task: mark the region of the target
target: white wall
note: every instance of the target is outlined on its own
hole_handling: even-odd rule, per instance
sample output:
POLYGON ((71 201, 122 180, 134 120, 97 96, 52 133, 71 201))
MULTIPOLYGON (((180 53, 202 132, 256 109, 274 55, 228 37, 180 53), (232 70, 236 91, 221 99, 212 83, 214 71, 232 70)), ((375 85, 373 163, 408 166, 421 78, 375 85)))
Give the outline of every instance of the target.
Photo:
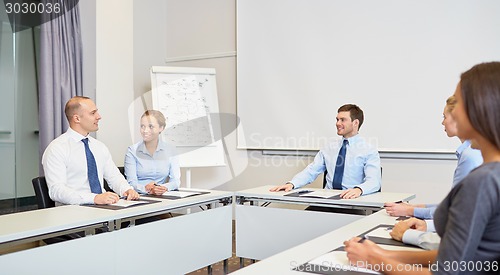
MULTIPOLYGON (((147 1, 117 0, 99 0, 97 4, 97 105, 103 117, 97 137, 108 145, 118 166, 123 164, 124 153, 131 140, 126 118, 129 105, 139 96, 150 91, 148 67, 155 65, 166 66, 216 67, 219 105, 220 112, 236 114, 236 57, 229 54, 236 51, 236 27, 235 0, 151 0, 147 1), (200 56, 226 56, 218 58, 195 59, 200 56)), ((236 136, 234 132, 225 139, 228 154, 227 159, 231 166, 210 168, 198 168, 192 170, 192 186, 202 188, 213 188, 232 191, 255 187, 261 185, 280 184, 290 179, 293 175, 301 170, 311 161, 313 157, 275 156, 265 156, 259 151, 236 150, 236 136)), ((390 192, 413 192, 417 194, 417 202, 434 202, 443 198, 450 187, 456 160, 414 160, 382 159, 383 173, 383 190, 390 192)), ((223 122, 223 128, 228 129, 235 129, 236 119, 223 122)), ((318 179, 313 185, 319 187, 322 179, 318 179)))
POLYGON ((165 15, 166 5, 166 1, 162 0, 150 0, 146 1, 134 1, 133 5, 134 11, 133 19, 134 37, 133 59, 134 65, 134 98, 139 97, 151 89, 151 84, 149 68, 153 65, 164 65, 163 61, 166 57, 166 43, 167 39, 165 35, 165 26, 167 21, 165 15))
POLYGON ((102 117, 96 137, 107 144, 117 165, 122 165, 127 146, 131 145, 131 138, 129 134, 127 119, 128 115, 127 111, 129 104, 133 101, 134 93, 133 89, 134 85, 133 52, 134 39, 133 24, 133 0, 101 0, 96 2, 96 98, 96 104, 102 117))

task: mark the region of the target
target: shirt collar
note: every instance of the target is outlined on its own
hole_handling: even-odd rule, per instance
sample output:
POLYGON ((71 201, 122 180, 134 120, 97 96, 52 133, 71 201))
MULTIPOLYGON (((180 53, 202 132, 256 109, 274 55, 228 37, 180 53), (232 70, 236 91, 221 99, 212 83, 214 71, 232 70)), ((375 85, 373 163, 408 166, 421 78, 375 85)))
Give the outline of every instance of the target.
POLYGON ((471 144, 470 140, 466 140, 457 148, 456 152, 456 156, 459 158, 460 157, 462 153, 466 148, 471 146, 471 144))
POLYGON ((84 136, 74 130, 70 127, 69 127, 67 131, 68 135, 74 140, 76 141, 80 141, 85 138, 89 138, 90 141, 90 135, 84 136))
MULTIPOLYGON (((155 151, 155 152, 162 151, 166 149, 166 145, 160 139, 159 142, 155 151)), ((149 154, 148 150, 146 149, 144 141, 142 141, 138 148, 138 150, 145 154, 149 154)))
MULTIPOLYGON (((349 146, 350 145, 351 145, 355 143, 360 139, 359 134, 357 134, 349 138, 347 138, 349 146)), ((347 139, 343 137, 341 141, 342 144, 343 140, 345 140, 347 139)))

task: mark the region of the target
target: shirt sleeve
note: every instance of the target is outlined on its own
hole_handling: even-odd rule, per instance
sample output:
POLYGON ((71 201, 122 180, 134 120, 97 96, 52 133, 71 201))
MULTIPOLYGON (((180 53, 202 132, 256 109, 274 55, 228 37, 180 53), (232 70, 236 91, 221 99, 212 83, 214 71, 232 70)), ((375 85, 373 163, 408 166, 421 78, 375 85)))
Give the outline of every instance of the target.
POLYGON ((414 229, 407 229, 403 235, 402 241, 406 244, 409 244, 417 246, 427 250, 435 250, 439 248, 440 238, 436 233, 419 231, 414 229))
POLYGON ((433 218, 433 214, 435 211, 436 207, 435 206, 433 207, 428 207, 422 208, 418 207, 414 208, 414 217, 422 219, 431 219, 433 218))
POLYGON ((355 186, 361 188, 363 196, 365 195, 377 192, 381 189, 381 170, 380 157, 378 151, 374 150, 367 155, 367 157, 364 169, 364 173, 365 175, 364 180, 362 183, 355 186))
POLYGON ((145 192, 144 187, 143 187, 138 184, 137 171, 137 166, 136 155, 135 157, 133 146, 129 146, 126 153, 125 158, 124 166, 126 178, 129 184, 137 191, 143 193, 145 192))
POLYGON ((166 184, 168 191, 176 190, 179 188, 180 184, 180 179, 181 175, 179 163, 178 156, 177 156, 170 157, 169 178, 169 180, 167 184, 166 184))
POLYGON ((84 204, 93 204, 95 195, 94 193, 78 191, 67 186, 67 171, 66 164, 67 153, 64 147, 58 145, 60 144, 51 144, 44 153, 42 159, 42 163, 49 191, 49 195, 51 199, 58 203, 75 205, 84 204))
POLYGON ((293 177, 290 181, 294 186, 294 188, 299 188, 304 186, 310 183, 316 179, 318 175, 324 172, 326 168, 325 163, 323 152, 319 151, 316 155, 313 162, 308 165, 305 169, 293 177))
POLYGON ((434 220, 432 219, 427 219, 423 221, 427 222, 426 223, 427 230, 425 231, 430 232, 436 232, 435 226, 434 224, 434 220))

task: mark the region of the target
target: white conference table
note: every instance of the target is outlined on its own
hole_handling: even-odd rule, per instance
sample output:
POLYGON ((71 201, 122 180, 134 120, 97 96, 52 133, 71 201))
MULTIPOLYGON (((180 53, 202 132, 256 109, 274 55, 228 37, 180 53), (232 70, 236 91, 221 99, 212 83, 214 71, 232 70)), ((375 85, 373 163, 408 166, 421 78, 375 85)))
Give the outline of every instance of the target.
POLYGON ((0 246, 6 247, 10 245, 42 239, 54 236, 61 235, 77 231, 81 231, 96 226, 101 227, 108 222, 107 217, 110 215, 101 209, 71 205, 57 207, 16 213, 4 215, 0 216, 0 246))
POLYGON ((284 196, 302 190, 328 192, 334 195, 340 194, 341 190, 326 190, 314 188, 304 188, 287 192, 270 192, 269 188, 274 187, 269 185, 235 192, 236 246, 236 256, 257 260, 261 260, 280 252, 363 218, 363 215, 359 215, 313 211, 308 211, 286 208, 265 207, 271 203, 277 203, 281 205, 320 206, 325 207, 362 210, 366 214, 370 214, 381 209, 385 202, 409 201, 415 198, 415 194, 380 192, 353 199, 339 199, 341 200, 318 198, 284 196))
POLYGON ((277 254, 239 270, 231 274, 243 275, 246 274, 278 274, 282 275, 289 274, 312 274, 307 272, 292 270, 295 268, 300 268, 301 265, 311 260, 342 246, 344 241, 369 230, 380 224, 392 224, 396 223, 396 217, 392 217, 387 214, 384 209, 370 216, 366 216, 359 220, 306 242, 277 254))
POLYGON ((63 206, 0 216, 0 245, 6 246, 84 230, 91 232, 94 228, 108 225, 110 231, 49 245, 24 250, 0 256, 0 265, 6 274, 89 274, 99 270, 99 274, 180 274, 190 272, 229 258, 232 253, 232 192, 188 189, 196 191, 205 191, 210 193, 173 200, 146 198, 160 202, 114 210, 85 206, 63 206), (120 229, 121 222, 190 208, 192 213, 120 229), (200 206, 205 207, 204 211, 195 212, 200 206))

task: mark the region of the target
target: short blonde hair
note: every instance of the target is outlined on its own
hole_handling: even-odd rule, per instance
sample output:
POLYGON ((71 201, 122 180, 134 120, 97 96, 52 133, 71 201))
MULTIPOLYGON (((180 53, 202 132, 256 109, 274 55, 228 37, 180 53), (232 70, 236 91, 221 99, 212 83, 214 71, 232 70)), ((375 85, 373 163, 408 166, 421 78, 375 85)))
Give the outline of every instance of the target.
POLYGON ((142 118, 146 116, 150 116, 154 117, 157 121, 160 127, 163 127, 165 130, 166 124, 166 119, 163 114, 159 111, 155 110, 146 110, 142 116, 140 117, 142 118))
POLYGON ((450 96, 446 101, 445 112, 450 113, 452 112, 456 105, 457 101, 455 97, 456 96, 450 96))

